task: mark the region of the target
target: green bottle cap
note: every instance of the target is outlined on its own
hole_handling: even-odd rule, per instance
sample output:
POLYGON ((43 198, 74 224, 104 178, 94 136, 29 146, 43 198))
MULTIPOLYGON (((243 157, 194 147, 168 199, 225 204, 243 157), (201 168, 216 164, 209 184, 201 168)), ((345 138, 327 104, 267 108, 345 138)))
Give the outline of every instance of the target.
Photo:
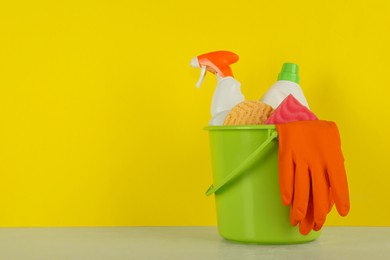
POLYGON ((291 63, 284 63, 281 71, 278 76, 278 80, 285 80, 294 82, 298 84, 299 84, 299 77, 298 72, 299 74, 299 68, 297 64, 291 63))

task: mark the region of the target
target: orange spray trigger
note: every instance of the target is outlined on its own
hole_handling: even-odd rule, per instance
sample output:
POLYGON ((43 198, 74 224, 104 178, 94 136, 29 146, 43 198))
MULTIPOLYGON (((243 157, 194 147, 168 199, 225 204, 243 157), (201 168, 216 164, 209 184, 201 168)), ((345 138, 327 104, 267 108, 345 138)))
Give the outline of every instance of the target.
POLYGON ((191 58, 190 66, 194 68, 201 68, 200 76, 195 86, 199 88, 203 82, 207 71, 215 75, 217 80, 217 85, 212 99, 210 112, 212 117, 208 125, 223 125, 225 119, 230 110, 236 105, 244 100, 244 97, 241 91, 240 82, 235 79, 230 65, 238 61, 239 57, 235 53, 227 51, 214 51, 191 58))

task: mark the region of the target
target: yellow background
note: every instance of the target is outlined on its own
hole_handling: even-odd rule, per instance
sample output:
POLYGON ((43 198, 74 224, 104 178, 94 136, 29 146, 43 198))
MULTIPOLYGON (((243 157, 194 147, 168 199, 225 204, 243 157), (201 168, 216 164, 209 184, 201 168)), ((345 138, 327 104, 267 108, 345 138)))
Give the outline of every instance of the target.
POLYGON ((0 5, 0 226, 85 226, 140 225, 216 225, 214 199, 205 197, 204 192, 212 180, 208 136, 202 129, 208 122, 211 97, 216 84, 214 76, 208 75, 201 89, 194 89, 200 71, 190 68, 189 60, 196 55, 220 49, 233 51, 240 56, 240 61, 232 67, 247 99, 259 99, 275 80, 283 62, 297 62, 300 66, 301 85, 313 111, 321 118, 336 121, 340 129, 350 187, 351 211, 349 217, 341 218, 334 211, 327 220, 328 225, 390 225, 389 189, 390 177, 389 161, 390 134, 389 112, 390 76, 390 6, 389 1, 368 1, 336 0, 319 3, 311 1, 129 1, 2 1, 0 5))

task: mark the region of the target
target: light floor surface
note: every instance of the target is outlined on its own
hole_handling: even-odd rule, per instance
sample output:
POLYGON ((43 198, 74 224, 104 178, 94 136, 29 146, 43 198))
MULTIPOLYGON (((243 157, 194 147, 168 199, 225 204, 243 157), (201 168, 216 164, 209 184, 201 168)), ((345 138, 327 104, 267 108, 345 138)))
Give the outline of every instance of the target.
POLYGON ((304 244, 290 245, 264 245, 242 244, 224 240, 218 234, 217 227, 78 227, 71 228, 0 228, 0 258, 9 260, 18 259, 47 259, 51 260, 64 259, 91 259, 95 260, 104 259, 114 260, 119 259, 165 259, 170 260, 181 259, 185 260, 230 259, 248 260, 257 259, 383 259, 390 259, 390 227, 325 227, 321 235, 316 241, 304 244))

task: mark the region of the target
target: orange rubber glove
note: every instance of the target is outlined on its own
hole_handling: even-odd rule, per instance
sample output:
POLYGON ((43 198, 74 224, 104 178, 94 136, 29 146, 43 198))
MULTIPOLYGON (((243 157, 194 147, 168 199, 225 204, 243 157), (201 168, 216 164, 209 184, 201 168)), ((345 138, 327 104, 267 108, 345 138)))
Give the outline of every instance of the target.
MULTIPOLYGON (((294 213, 293 208, 295 207, 291 206, 290 209, 290 217, 291 223, 294 227, 295 226, 299 223, 300 223, 299 228, 300 233, 304 235, 308 235, 313 228, 316 231, 321 230, 322 226, 315 225, 314 218, 313 206, 312 191, 310 191, 308 206, 306 213, 306 216, 301 220, 296 219, 294 213)), ((329 208, 328 213, 330 212, 334 204, 334 201, 332 193, 330 188, 329 193, 329 208)))
POLYGON ((325 222, 327 215, 335 202, 339 215, 344 216, 348 214, 350 206, 347 179, 344 166, 344 160, 340 146, 341 146, 340 138, 336 123, 322 120, 314 120, 312 121, 297 121, 289 123, 276 125, 279 137, 279 180, 283 205, 291 205, 290 218, 292 225, 300 224, 300 231, 303 235, 309 233, 311 229, 320 230, 325 222))

